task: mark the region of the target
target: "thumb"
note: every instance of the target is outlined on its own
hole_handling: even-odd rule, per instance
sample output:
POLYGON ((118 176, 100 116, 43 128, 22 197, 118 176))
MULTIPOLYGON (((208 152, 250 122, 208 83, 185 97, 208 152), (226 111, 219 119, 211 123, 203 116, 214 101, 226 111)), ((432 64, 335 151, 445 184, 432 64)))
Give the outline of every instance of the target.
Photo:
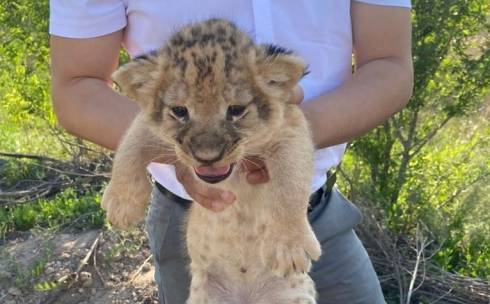
POLYGON ((299 84, 298 84, 293 87, 292 102, 295 104, 301 104, 304 98, 304 92, 302 88, 299 84))

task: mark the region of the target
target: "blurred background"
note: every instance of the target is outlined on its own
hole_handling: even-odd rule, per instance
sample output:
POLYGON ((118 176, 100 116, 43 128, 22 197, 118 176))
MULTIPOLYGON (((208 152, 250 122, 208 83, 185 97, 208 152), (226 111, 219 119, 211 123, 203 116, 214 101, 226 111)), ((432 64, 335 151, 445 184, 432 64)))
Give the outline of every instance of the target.
MULTIPOLYGON (((350 144, 347 155, 338 170, 337 186, 354 202, 363 209, 365 217, 358 231, 370 253, 381 280, 388 303, 490 303, 490 0, 449 0, 443 1, 413 0, 413 49, 415 76, 413 96, 407 108, 365 136, 350 144)), ((111 163, 110 152, 70 136, 57 127, 50 100, 48 1, 0 0, 0 303, 131 303, 152 303, 156 300, 151 278, 151 258, 142 228, 129 232, 115 231, 104 222, 104 215, 99 206, 101 191, 107 181, 111 163)), ((123 53, 121 61, 128 60, 123 53)))

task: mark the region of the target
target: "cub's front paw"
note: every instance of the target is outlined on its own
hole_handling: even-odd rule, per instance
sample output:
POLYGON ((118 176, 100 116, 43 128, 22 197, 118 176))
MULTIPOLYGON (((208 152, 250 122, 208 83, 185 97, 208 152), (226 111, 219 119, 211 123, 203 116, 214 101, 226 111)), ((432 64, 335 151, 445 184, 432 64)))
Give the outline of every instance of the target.
MULTIPOLYGON (((105 191, 102 198, 101 203, 102 208, 106 211, 106 217, 111 224, 119 228, 126 229, 133 225, 134 225, 143 220, 146 212, 146 205, 149 195, 130 193, 126 187, 119 187, 110 182, 105 191)), ((148 193, 152 190, 149 188, 148 193)))
POLYGON ((312 231, 310 229, 305 233, 295 237, 284 235, 274 235, 264 238, 261 250, 263 261, 267 267, 270 267, 273 273, 278 276, 283 277, 293 273, 306 273, 310 271, 311 265, 311 260, 318 260, 321 254, 321 249, 320 245, 312 231))

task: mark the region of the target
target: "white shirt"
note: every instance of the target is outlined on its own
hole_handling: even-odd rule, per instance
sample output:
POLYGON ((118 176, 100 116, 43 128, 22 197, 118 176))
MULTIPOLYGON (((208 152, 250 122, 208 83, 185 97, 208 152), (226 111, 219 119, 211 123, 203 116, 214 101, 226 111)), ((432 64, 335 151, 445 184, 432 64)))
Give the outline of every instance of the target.
MULTIPOLYGON (((296 0, 292 1, 276 0, 181 0, 177 1, 107 0, 50 0, 50 34, 70 38, 89 38, 104 35, 125 28, 124 32, 123 45, 130 55, 134 57, 159 48, 172 33, 185 24, 211 18, 224 18, 232 21, 259 43, 274 43, 297 52, 309 65, 310 74, 303 78, 300 83, 305 93, 305 102, 335 89, 351 76, 352 52, 352 35, 350 9, 351 0, 296 0)), ((315 173, 311 191, 316 191, 326 182, 326 172, 340 162, 345 150, 346 144, 342 144, 315 151, 315 173)), ((176 178, 174 167, 170 165, 152 163, 148 168, 155 180, 177 195, 186 198, 190 198, 176 178)), ((356 0, 370 4, 405 7, 410 8, 410 0, 356 0)))

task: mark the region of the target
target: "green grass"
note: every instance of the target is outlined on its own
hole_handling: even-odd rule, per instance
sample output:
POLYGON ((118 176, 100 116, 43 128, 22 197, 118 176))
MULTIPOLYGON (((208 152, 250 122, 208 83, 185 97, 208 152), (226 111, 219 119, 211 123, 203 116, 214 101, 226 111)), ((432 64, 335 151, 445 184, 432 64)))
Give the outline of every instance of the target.
POLYGON ((34 115, 30 115, 19 121, 14 116, 7 113, 5 108, 0 107, 0 151, 16 153, 42 155, 48 155, 55 158, 67 158, 67 152, 60 141, 53 135, 52 130, 53 125, 47 121, 34 115))
POLYGON ((37 254, 34 261, 29 265, 24 265, 16 261, 15 257, 11 256, 5 251, 0 251, 0 256, 11 273, 13 275, 14 279, 15 286, 21 288, 29 288, 32 283, 36 283, 40 278, 45 270, 46 265, 50 258, 52 254, 52 244, 48 241, 43 241, 40 245, 39 255, 37 254))
MULTIPOLYGON (((4 238, 15 231, 26 231, 36 227, 47 229, 73 228, 80 229, 88 229, 102 227, 104 222, 104 214, 100 207, 100 185, 93 185, 85 184, 76 188, 69 188, 47 199, 42 199, 27 203, 7 206, 0 206, 0 237, 4 238)), ((46 118, 38 114, 25 112, 17 113, 10 108, 1 106, 0 111, 0 152, 47 156, 54 159, 67 160, 73 157, 73 152, 54 134, 52 110, 46 109, 46 118)), ((37 184, 41 181, 49 181, 56 180, 57 172, 45 167, 37 160, 0 157, 0 188, 4 191, 10 191, 29 188, 29 183, 37 184)), ((61 176, 59 182, 63 183, 67 177, 61 176)))
POLYGON ((99 228, 103 226, 105 217, 103 211, 100 207, 101 192, 91 189, 82 193, 78 193, 73 189, 69 188, 48 200, 43 199, 33 202, 10 207, 5 207, 0 210, 0 231, 2 238, 15 231, 26 231, 36 227, 55 229, 65 228, 84 229, 99 228))

